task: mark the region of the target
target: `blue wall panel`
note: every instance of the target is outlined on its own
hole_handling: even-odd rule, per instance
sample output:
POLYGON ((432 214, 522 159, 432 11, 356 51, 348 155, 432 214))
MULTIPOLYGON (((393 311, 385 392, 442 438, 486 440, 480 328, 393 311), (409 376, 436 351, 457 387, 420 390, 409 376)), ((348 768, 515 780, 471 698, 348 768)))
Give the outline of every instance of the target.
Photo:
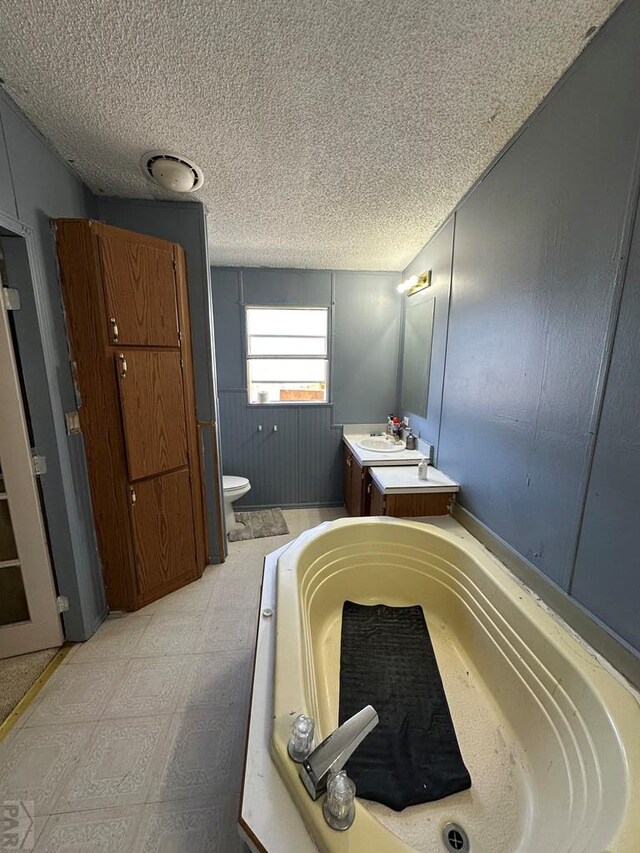
POLYGON ((299 407, 298 412, 297 468, 298 472, 298 502, 302 504, 340 504, 343 500, 342 465, 342 429, 332 425, 332 410, 329 406, 316 409, 299 407))
POLYGON ((629 266, 624 288, 617 330, 607 384, 571 592, 583 604, 633 646, 640 651, 640 549, 638 543, 638 531, 640 523, 640 220, 637 219, 629 266))
POLYGON ((247 269, 242 271, 244 300, 245 305, 320 306, 329 306, 331 302, 331 273, 327 271, 283 269, 264 269, 247 269))
POLYGON ((215 303, 214 309, 216 344, 216 362, 219 389, 245 389, 247 380, 243 356, 243 347, 242 330, 243 326, 240 281, 240 271, 235 269, 214 269, 215 303))
POLYGON ((636 48, 640 26, 640 5, 633 4, 585 51, 557 91, 457 211, 452 294, 439 465, 462 484, 461 503, 539 569, 565 588, 570 576, 588 471, 599 379, 618 271, 623 225, 628 213, 639 127, 640 110, 629 108, 640 88, 640 54, 636 48))
POLYGON ((220 391, 221 422, 221 441, 223 456, 223 472, 228 475, 249 477, 252 490, 235 505, 239 508, 253 506, 285 506, 300 504, 297 473, 299 429, 298 424, 298 407, 277 407, 273 406, 251 407, 246 404, 246 391, 220 391))
POLYGON ((0 108, 0 209, 4 214, 13 218, 17 217, 16 207, 9 162, 2 123, 2 111, 0 108))

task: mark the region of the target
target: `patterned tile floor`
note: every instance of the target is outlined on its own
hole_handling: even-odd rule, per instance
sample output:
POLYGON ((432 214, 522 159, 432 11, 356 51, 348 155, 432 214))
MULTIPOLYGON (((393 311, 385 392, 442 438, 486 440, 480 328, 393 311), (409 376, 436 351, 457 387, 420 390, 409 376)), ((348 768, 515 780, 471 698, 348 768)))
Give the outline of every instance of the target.
POLYGON ((0 800, 33 800, 38 853, 152 853, 206 853, 240 853, 243 849, 236 827, 256 621, 263 557, 311 526, 344 515, 343 509, 285 510, 290 535, 231 543, 229 557, 223 565, 208 567, 202 579, 133 614, 113 615, 92 638, 72 651, 0 746, 0 800))

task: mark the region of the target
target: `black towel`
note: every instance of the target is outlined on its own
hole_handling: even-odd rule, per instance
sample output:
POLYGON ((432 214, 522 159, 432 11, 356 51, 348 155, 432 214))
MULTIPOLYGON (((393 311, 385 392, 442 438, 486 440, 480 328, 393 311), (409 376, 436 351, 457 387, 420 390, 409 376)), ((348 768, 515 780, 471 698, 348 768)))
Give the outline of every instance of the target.
POLYGON ((397 811, 411 805, 432 801, 470 788, 471 780, 461 755, 428 630, 421 607, 365 606, 346 601, 343 608, 341 650, 339 724, 370 703, 377 710, 380 722, 355 751, 346 766, 347 773, 355 781, 358 796, 382 803, 397 811))

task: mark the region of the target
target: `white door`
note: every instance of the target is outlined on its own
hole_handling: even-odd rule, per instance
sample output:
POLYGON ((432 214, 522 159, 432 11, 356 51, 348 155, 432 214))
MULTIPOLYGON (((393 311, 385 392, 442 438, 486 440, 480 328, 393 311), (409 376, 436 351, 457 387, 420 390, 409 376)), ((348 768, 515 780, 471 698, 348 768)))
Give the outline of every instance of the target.
POLYGON ((0 658, 12 656, 61 645, 63 637, 41 511, 38 490, 32 470, 31 452, 8 315, 4 301, 0 297, 0 658))

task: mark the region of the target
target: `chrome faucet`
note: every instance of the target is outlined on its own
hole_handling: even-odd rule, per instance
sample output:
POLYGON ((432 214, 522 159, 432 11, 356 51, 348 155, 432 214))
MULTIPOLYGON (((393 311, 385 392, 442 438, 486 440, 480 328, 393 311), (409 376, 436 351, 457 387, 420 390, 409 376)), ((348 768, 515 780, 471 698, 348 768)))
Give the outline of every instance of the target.
POLYGON ((310 796, 315 800, 325 791, 330 773, 338 773, 344 766, 354 751, 363 740, 377 725, 379 721, 378 713, 372 706, 368 705, 350 718, 328 736, 302 763, 299 774, 310 796))

